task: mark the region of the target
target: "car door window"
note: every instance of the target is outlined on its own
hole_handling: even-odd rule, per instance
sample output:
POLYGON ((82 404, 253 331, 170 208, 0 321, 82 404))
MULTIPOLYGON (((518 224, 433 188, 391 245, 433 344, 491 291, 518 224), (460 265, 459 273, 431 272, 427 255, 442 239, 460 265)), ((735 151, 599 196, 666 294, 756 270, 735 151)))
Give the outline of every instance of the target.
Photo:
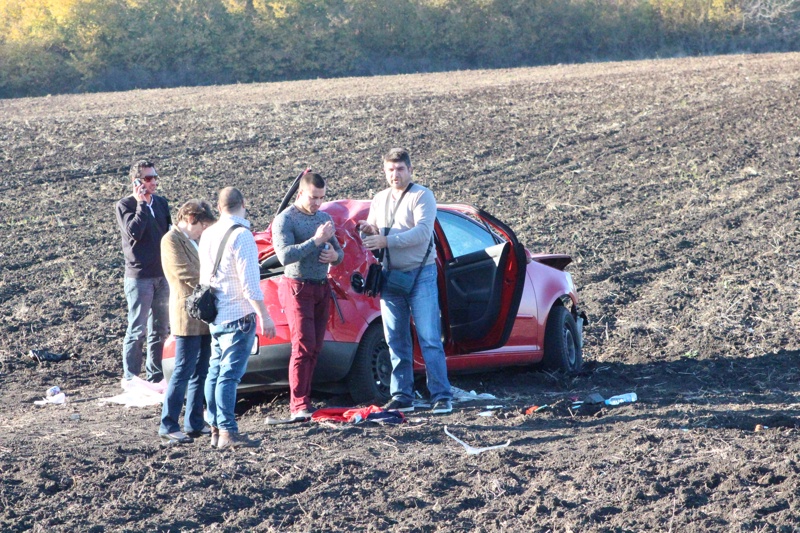
POLYGON ((438 211, 437 218, 449 245, 454 258, 462 256, 494 246, 502 241, 482 225, 468 217, 445 211, 438 211))

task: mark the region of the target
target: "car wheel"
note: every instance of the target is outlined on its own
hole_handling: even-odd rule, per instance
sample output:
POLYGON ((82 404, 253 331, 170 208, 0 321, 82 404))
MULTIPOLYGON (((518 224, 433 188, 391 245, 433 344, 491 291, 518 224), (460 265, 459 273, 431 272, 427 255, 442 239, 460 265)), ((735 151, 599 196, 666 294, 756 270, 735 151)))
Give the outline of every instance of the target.
POLYGON ((373 402, 377 404, 382 404, 390 398, 390 381, 392 369, 388 345, 385 340, 381 324, 377 323, 370 326, 365 333, 360 342, 347 380, 349 392, 356 403, 366 403, 373 402))
POLYGON ((544 353, 542 365, 545 369, 562 371, 570 374, 580 372, 582 365, 582 348, 579 341, 579 336, 574 318, 566 308, 560 305, 556 305, 552 308, 548 318, 545 332, 544 353))

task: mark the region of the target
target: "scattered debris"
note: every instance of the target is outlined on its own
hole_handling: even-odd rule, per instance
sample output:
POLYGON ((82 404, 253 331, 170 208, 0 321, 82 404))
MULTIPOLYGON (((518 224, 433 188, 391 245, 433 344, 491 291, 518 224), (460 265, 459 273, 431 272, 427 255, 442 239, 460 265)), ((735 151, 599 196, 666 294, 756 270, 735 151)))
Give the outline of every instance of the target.
POLYGON ((619 405, 625 403, 629 403, 636 402, 638 399, 636 392, 631 392, 610 397, 603 402, 605 405, 614 406, 619 405))
POLYGON ((97 399, 101 403, 116 403, 124 405, 128 407, 144 407, 163 403, 164 398, 167 385, 167 381, 163 380, 158 383, 152 383, 144 380, 136 376, 129 380, 121 379, 121 387, 125 392, 116 396, 97 399))
POLYGON ((479 448, 473 447, 459 439, 453 435, 448 431, 447 426, 444 426, 444 433, 460 444, 464 447, 468 455, 476 455, 486 451, 508 447, 512 441, 508 440, 505 444, 479 448))
POLYGON ((56 405, 61 405, 66 403, 66 396, 64 392, 58 386, 54 386, 49 388, 46 392, 46 396, 42 400, 38 400, 34 401, 34 405, 40 405, 40 406, 53 404, 56 405))
POLYGON ((344 422, 354 424, 359 424, 365 422, 374 422, 380 424, 400 424, 406 421, 404 414, 396 410, 385 410, 379 406, 372 405, 362 408, 329 408, 317 409, 312 415, 311 420, 315 422, 331 421, 332 422, 344 422))
POLYGON ((29 350, 28 356, 32 359, 40 363, 44 361, 49 362, 57 362, 65 360, 71 357, 67 354, 56 354, 45 350, 39 349, 29 350))
POLYGON ((592 393, 584 398, 583 403, 590 405, 605 403, 605 399, 598 393, 592 393))
POLYGON ((477 393, 473 390, 468 392, 453 386, 451 386, 452 400, 454 402, 460 402, 480 400, 496 400, 497 397, 488 393, 477 393))
POLYGON ((525 415, 529 415, 534 414, 534 413, 549 407, 551 407, 547 404, 541 405, 543 406, 534 405, 525 410, 525 415))

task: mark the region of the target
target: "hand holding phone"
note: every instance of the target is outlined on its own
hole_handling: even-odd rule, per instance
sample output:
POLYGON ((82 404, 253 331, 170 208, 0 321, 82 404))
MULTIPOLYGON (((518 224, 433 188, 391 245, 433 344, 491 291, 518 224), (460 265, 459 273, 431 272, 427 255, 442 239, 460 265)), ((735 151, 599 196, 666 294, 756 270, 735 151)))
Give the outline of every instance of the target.
POLYGON ((144 184, 142 180, 138 178, 133 180, 133 193, 136 198, 141 201, 144 200, 145 195, 146 191, 143 186, 144 184))

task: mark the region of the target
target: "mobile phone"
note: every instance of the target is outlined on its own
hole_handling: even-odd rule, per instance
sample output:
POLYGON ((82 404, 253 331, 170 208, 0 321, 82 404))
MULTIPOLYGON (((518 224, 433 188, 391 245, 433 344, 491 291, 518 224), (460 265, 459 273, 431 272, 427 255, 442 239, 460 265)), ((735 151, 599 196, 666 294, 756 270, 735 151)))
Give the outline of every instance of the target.
POLYGON ((137 178, 133 182, 134 187, 136 188, 140 187, 143 183, 142 180, 137 178))

